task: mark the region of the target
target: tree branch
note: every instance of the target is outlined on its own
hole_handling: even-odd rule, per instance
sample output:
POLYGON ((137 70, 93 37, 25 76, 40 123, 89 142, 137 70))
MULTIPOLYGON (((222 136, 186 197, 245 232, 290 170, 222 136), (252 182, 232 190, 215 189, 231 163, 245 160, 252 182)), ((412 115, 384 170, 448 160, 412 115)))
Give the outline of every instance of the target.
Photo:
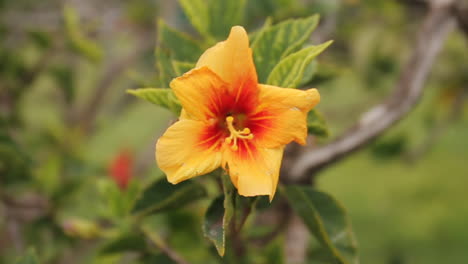
POLYGON ((143 233, 144 233, 151 242, 166 255, 177 264, 191 264, 184 259, 184 258, 171 248, 155 233, 146 228, 142 228, 143 233))
POLYGON ((468 38, 468 3, 462 4, 462 2, 459 2, 456 6, 455 4, 454 12, 457 18, 458 24, 460 28, 465 34, 468 38))
POLYGON ((309 231, 299 216, 294 213, 288 223, 286 230, 285 239, 285 253, 286 263, 294 264, 305 263, 307 254, 307 246, 310 239, 309 231))
POLYGON ((292 182, 307 182, 311 173, 318 171, 326 166, 338 161, 361 148, 395 124, 414 108, 422 94, 425 82, 435 59, 439 53, 448 35, 454 28, 454 19, 452 15, 451 6, 438 3, 432 6, 422 25, 411 55, 408 62, 404 68, 397 83, 396 83, 393 94, 384 102, 364 114, 357 123, 338 138, 327 145, 314 149, 309 150, 300 155, 292 164, 290 174, 287 181, 292 182))

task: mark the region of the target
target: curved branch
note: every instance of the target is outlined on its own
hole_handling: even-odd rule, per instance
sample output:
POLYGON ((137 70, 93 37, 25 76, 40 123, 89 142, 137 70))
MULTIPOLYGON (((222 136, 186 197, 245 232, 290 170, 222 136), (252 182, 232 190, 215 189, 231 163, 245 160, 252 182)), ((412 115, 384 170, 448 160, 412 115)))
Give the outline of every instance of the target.
POLYGON ((364 146, 396 123, 405 116, 408 112, 414 108, 422 95, 424 86, 432 65, 440 51, 448 35, 454 28, 455 23, 450 6, 433 5, 422 25, 413 48, 412 54, 402 72, 398 81, 395 86, 394 91, 386 101, 363 114, 359 121, 342 135, 334 141, 324 146, 306 151, 297 157, 291 167, 289 178, 289 182, 307 182, 311 173, 315 172, 330 164, 338 161, 364 146))
POLYGON ((465 3, 459 2, 458 5, 455 6, 454 11, 458 21, 458 24, 461 30, 468 36, 468 4, 466 1, 465 3))

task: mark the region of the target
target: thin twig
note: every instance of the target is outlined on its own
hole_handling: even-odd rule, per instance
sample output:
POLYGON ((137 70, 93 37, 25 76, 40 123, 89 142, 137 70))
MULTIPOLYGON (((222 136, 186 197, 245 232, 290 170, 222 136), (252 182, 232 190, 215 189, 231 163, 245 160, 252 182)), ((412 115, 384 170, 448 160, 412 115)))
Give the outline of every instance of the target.
POLYGON ((464 4, 461 2, 460 2, 456 5, 455 6, 454 11, 455 15, 457 18, 458 24, 460 28, 465 34, 468 38, 468 4, 466 1, 464 4))
POLYGON ((158 235, 151 231, 145 228, 141 228, 143 232, 152 243, 165 254, 172 260, 176 263, 179 264, 191 264, 188 262, 180 255, 166 244, 158 235))
POLYGON ((308 229, 303 222, 301 218, 297 215, 293 214, 288 222, 286 230, 285 245, 285 249, 286 263, 292 264, 296 264, 305 263, 307 254, 307 247, 310 237, 308 229))

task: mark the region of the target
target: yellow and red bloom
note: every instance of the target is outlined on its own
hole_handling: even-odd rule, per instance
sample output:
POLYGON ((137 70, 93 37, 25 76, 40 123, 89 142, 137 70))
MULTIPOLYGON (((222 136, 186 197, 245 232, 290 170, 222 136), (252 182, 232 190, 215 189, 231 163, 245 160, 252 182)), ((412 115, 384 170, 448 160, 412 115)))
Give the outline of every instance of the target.
POLYGON ((199 175, 207 174, 221 166, 229 173, 232 182, 242 196, 269 195, 271 200, 276 190, 284 146, 292 141, 305 145, 307 133, 307 113, 321 100, 317 89, 302 90, 277 87, 258 83, 247 33, 241 25, 233 27, 227 40, 216 44, 202 54, 194 69, 173 80, 170 85, 183 107, 180 119, 169 128, 156 144, 156 159, 159 166, 166 174, 169 182, 175 184, 199 175))

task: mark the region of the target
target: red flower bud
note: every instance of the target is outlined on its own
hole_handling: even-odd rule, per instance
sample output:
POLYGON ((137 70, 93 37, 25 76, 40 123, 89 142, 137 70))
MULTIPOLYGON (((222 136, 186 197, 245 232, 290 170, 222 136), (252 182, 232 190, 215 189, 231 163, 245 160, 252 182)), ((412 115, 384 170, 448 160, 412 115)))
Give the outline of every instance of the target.
POLYGON ((133 163, 133 156, 131 152, 127 150, 122 150, 111 162, 109 169, 109 173, 110 175, 121 190, 125 190, 127 188, 128 184, 131 179, 132 175, 133 163))

